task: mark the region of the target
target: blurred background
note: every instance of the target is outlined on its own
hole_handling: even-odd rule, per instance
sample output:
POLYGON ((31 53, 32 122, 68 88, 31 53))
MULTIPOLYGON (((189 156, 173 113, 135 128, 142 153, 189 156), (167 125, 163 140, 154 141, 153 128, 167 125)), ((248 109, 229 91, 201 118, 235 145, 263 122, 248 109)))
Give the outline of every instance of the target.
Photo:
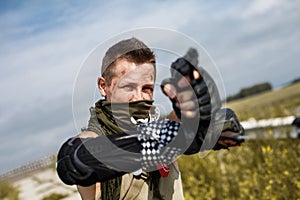
MULTIPOLYGON (((11 0, 1 0, 0 5, 0 66, 0 89, 1 93, 0 104, 0 132, 1 136, 0 155, 0 173, 5 173, 32 161, 40 159, 56 153, 62 142, 78 132, 72 112, 72 96, 75 84, 83 62, 97 46, 112 37, 124 32, 145 27, 153 27, 177 31, 185 35, 202 46, 210 55, 222 78, 225 93, 222 97, 227 106, 234 108, 245 125, 249 125, 249 119, 255 120, 281 118, 292 116, 289 122, 282 122, 280 136, 285 135, 288 139, 291 134, 296 137, 295 126, 284 127, 299 116, 300 96, 299 78, 300 32, 300 1, 269 0, 261 1, 200 1, 196 0, 180 1, 162 0, 142 2, 137 0, 129 1, 45 1, 31 0, 27 1, 11 0)), ((186 166, 182 172, 187 199, 195 199, 200 195, 208 194, 206 199, 230 199, 228 195, 234 193, 236 199, 245 199, 249 193, 255 193, 267 199, 289 199, 300 198, 299 165, 299 140, 294 139, 267 141, 263 139, 246 142, 246 147, 218 153, 214 152, 204 159, 194 158, 181 158, 190 161, 181 163, 196 163, 193 171, 186 166), (210 163, 208 168, 217 170, 204 173, 206 177, 198 177, 189 173, 199 174, 205 163, 210 163), (243 181, 239 179, 209 179, 216 171, 220 172, 220 177, 244 177, 243 181), (275 191, 285 188, 278 185, 292 185, 292 189, 281 196, 275 191), (243 158, 252 154, 259 159, 247 164, 243 158), (278 180, 261 178, 259 169, 266 176, 278 176, 278 180), (218 188, 202 187, 208 182, 203 180, 215 180, 208 185, 218 184, 218 188), (240 163, 240 168, 233 168, 232 163, 240 163), (223 188, 222 196, 218 196, 216 191, 223 188), (241 155, 237 158, 232 157, 232 152, 238 151, 233 155, 241 155), (253 149, 260 150, 258 154, 253 154, 253 149), (290 198, 285 198, 287 194, 295 194, 290 198), (258 188, 248 188, 256 183, 258 188), (253 178, 253 173, 257 173, 257 179, 253 178), (235 184, 238 189, 229 188, 235 184), (243 173, 246 166, 250 168, 243 173)), ((263 130, 256 131, 255 134, 263 132, 264 137, 272 138, 278 131, 264 125, 263 130)), ((95 87, 98 74, 95 74, 95 87)))

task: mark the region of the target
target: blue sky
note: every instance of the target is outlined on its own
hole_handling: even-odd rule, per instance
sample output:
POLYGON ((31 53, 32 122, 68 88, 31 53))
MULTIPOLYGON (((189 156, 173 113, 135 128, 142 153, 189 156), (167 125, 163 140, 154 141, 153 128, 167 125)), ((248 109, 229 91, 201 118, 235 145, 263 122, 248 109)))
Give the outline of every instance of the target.
MULTIPOLYGON (((188 36, 203 46, 207 51, 220 71, 227 95, 234 94, 242 88, 258 83, 268 81, 276 88, 294 79, 299 78, 300 32, 299 24, 300 20, 300 1, 271 0, 258 1, 200 1, 196 0, 180 1, 134 1, 33 1, 2 0, 0 4, 0 63, 1 67, 0 80, 0 89, 1 93, 0 106, 1 111, 0 122, 1 143, 0 150, 0 173, 24 163, 55 152, 65 139, 77 133, 73 118, 72 105, 72 94, 74 86, 80 67, 89 54, 95 47, 113 36, 132 29, 147 27, 155 27, 177 31, 188 36)), ((83 109, 89 110, 85 103, 83 109)), ((85 120, 85 115, 80 117, 85 120)))

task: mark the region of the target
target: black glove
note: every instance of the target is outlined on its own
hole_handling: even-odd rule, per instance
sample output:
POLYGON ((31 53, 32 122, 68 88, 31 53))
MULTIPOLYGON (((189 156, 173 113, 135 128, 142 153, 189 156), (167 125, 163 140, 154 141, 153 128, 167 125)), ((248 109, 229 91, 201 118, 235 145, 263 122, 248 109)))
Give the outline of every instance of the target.
MULTIPOLYGON (((197 51, 194 49, 190 49, 184 57, 179 58, 171 64, 171 78, 166 79, 162 82, 161 86, 163 93, 165 84, 171 84, 175 86, 178 93, 185 90, 192 89, 195 94, 193 98, 195 102, 195 109, 199 109, 199 116, 201 120, 210 120, 212 116, 221 106, 221 102, 217 87, 211 76, 202 68, 198 68, 195 64, 199 63, 196 62, 198 55, 197 51), (177 84, 178 82, 183 76, 189 76, 191 80, 190 86, 188 86, 185 88, 179 88, 177 84), (199 71, 200 76, 198 79, 194 79, 193 72, 195 70, 199 71)), ((173 108, 178 118, 181 119, 181 113, 180 108, 176 107, 177 99, 171 99, 173 106, 173 108)))
POLYGON ((196 153, 199 151, 208 129, 210 122, 217 110, 219 110, 221 106, 221 102, 217 87, 215 83, 211 77, 204 69, 196 67, 198 58, 198 52, 194 49, 190 49, 187 54, 183 57, 178 59, 172 63, 171 68, 171 78, 166 79, 162 82, 161 87, 163 91, 165 85, 170 84, 174 85, 177 91, 180 92, 186 90, 193 90, 194 94, 192 98, 195 103, 195 111, 199 110, 196 115, 193 119, 186 118, 181 112, 180 108, 175 105, 178 103, 177 99, 170 99, 172 102, 173 108, 178 118, 181 119, 182 123, 184 126, 185 132, 188 132, 193 140, 189 140, 190 146, 186 151, 185 154, 191 154, 196 153), (187 76, 191 79, 190 85, 185 88, 178 88, 178 82, 183 76, 187 76), (200 75, 199 79, 195 79, 193 73, 194 69, 198 71, 200 75))

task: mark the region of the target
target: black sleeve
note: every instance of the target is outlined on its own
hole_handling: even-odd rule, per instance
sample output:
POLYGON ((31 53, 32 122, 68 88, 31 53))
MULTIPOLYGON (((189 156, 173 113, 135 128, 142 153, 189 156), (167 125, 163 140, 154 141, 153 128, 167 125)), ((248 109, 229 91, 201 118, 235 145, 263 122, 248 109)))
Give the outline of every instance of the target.
POLYGON ((75 185, 88 186, 98 182, 102 182, 122 175, 126 173, 135 171, 141 168, 140 160, 141 160, 140 152, 141 146, 138 141, 136 134, 130 134, 120 133, 118 134, 110 135, 93 138, 88 138, 84 139, 80 138, 71 138, 63 144, 59 151, 57 161, 57 172, 59 177, 65 184, 72 185, 77 184, 75 185))

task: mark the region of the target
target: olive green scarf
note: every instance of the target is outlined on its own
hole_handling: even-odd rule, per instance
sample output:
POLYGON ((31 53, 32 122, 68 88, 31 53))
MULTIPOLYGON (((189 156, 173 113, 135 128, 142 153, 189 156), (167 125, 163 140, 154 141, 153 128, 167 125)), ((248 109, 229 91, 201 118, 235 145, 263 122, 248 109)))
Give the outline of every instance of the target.
MULTIPOLYGON (((136 128, 136 124, 132 123, 143 119, 150 118, 149 114, 152 107, 153 109, 152 103, 154 102, 149 100, 143 101, 139 101, 124 103, 118 102, 114 103, 101 100, 95 103, 95 110, 98 121, 101 127, 101 132, 105 134, 115 134, 121 132, 128 131, 136 128)), ((120 196, 120 191, 121 187, 122 177, 118 177, 101 183, 101 200, 118 200, 120 196)))
POLYGON ((95 107, 97 118, 105 134, 113 134, 117 133, 131 130, 136 129, 136 124, 132 123, 138 121, 138 120, 150 118, 149 116, 153 101, 147 100, 137 101, 126 103, 120 102, 114 102, 100 101, 96 102, 95 107))

